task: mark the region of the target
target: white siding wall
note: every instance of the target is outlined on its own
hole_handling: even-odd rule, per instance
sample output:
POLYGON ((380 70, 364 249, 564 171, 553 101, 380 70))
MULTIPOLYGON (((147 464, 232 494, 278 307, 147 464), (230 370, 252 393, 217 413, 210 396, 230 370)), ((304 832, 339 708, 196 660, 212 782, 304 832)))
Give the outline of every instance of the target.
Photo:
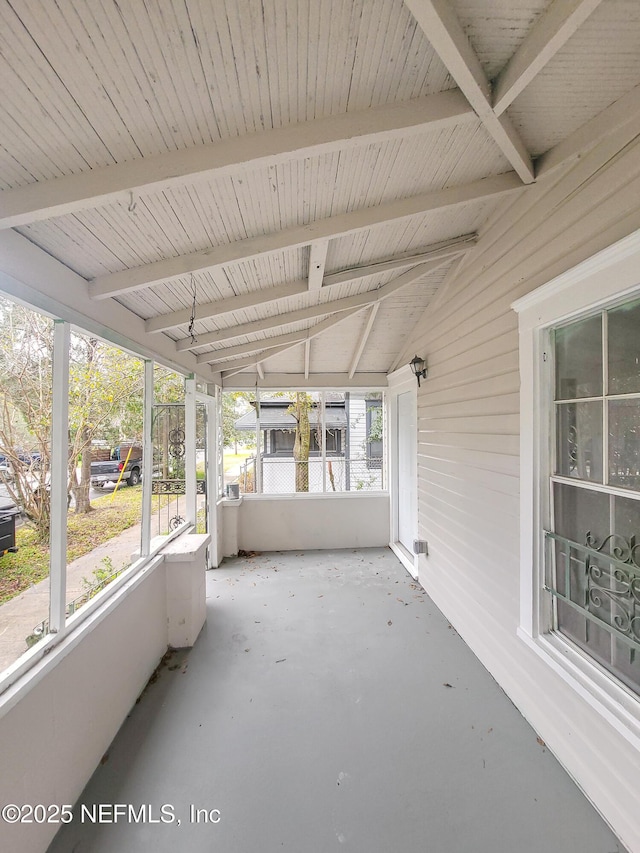
POLYGON ((640 227, 640 141, 633 142, 617 154, 615 145, 600 146, 576 163, 568 173, 539 182, 514 201, 506 217, 487 227, 458 278, 446 286, 417 327, 421 330, 404 352, 408 360, 415 351, 428 360, 429 374, 418 395, 418 508, 420 537, 429 540, 429 556, 420 559, 419 580, 632 851, 640 851, 638 753, 516 636, 519 614, 519 386, 517 317, 510 307, 511 302, 640 227))

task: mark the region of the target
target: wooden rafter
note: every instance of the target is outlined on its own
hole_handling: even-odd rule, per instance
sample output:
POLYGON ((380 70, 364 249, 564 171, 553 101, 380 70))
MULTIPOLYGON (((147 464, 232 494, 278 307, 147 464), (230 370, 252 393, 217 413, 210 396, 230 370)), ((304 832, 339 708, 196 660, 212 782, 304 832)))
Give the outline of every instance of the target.
POLYGON ((346 113, 183 150, 170 152, 96 169, 80 174, 32 184, 0 193, 0 229, 19 226, 119 201, 127 204, 138 194, 160 191, 205 179, 209 180, 237 173, 241 169, 276 165, 294 159, 300 159, 425 131, 428 126, 442 126, 472 119, 473 114, 460 91, 451 91, 358 112, 346 113))
POLYGON ((495 81, 493 99, 493 109, 497 116, 501 115, 538 73, 566 43, 588 17, 600 4, 603 0, 555 0, 536 23, 495 81))
POLYGON ((310 291, 317 291, 322 287, 327 255, 329 244, 329 240, 322 240, 311 243, 309 257, 309 266, 308 287, 310 291))
POLYGON ((484 178, 466 185, 451 187, 337 215, 277 232, 250 238, 219 246, 203 251, 155 262, 131 269, 98 277, 89 284, 89 291, 93 299, 102 299, 143 289, 201 271, 265 254, 301 247, 319 239, 330 239, 398 220, 475 201, 497 197, 521 188, 522 183, 514 171, 484 178))
POLYGON ((532 160, 518 133, 506 115, 498 116, 493 109, 490 83, 450 3, 445 0, 404 0, 407 6, 414 16, 418 24, 489 133, 524 183, 532 183, 535 177, 532 160))
MULTIPOLYGON (((303 333, 302 340, 309 341, 331 328, 347 319, 370 305, 379 304, 402 289, 414 283, 427 274, 436 270, 449 262, 449 258, 442 258, 420 265, 406 272, 373 293, 363 295, 371 297, 366 303, 360 304, 337 316, 332 316, 303 333)), ((241 370, 254 365, 259 361, 263 361, 302 342, 295 333, 292 337, 291 342, 282 342, 265 356, 262 351, 257 355, 251 356, 229 366, 230 370, 241 370)), ((216 364, 218 369, 226 373, 222 360, 240 355, 234 348, 216 350, 203 356, 198 357, 198 363, 216 364)), ((264 340, 257 342, 253 342, 250 346, 260 345, 263 351, 266 347, 264 340)))
MULTIPOLYGON (((229 371, 237 371, 264 361, 268 358, 286 351, 303 342, 310 341, 329 329, 334 327, 343 322, 362 310, 362 308, 356 308, 338 317, 331 317, 306 331, 302 340, 298 340, 291 343, 285 343, 266 353, 262 351, 257 355, 246 358, 232 363, 228 365, 228 370, 225 370, 225 365, 223 361, 219 360, 211 360, 205 363, 212 364, 216 364, 218 369, 222 371, 224 375, 230 375, 229 371)), ((208 355, 218 355, 222 358, 224 351, 220 351, 217 353, 212 353, 208 355)))
POLYGON ((356 371, 359 362, 371 332, 381 303, 378 301, 372 305, 370 313, 366 324, 355 351, 348 374, 350 379, 351 379, 356 371))
MULTIPOLYGON (((352 307, 362 296, 353 296, 321 303, 260 320, 237 325, 214 332, 199 334, 195 340, 190 336, 176 341, 176 350, 181 351, 199 349, 204 346, 223 342, 230 339, 264 331, 281 326, 310 319, 352 307)), ((456 257, 465 252, 477 242, 477 235, 466 235, 456 239, 439 243, 425 249, 421 253, 385 260, 374 264, 355 267, 325 276, 324 292, 330 292, 335 286, 379 273, 402 269, 440 258, 456 257)), ((254 307, 267 301, 276 301, 305 292, 304 283, 295 284, 262 290, 255 293, 210 303, 206 306, 198 306, 197 319, 213 316, 218 317, 238 309, 238 299, 243 299, 242 308, 254 307), (253 302, 247 303, 248 296, 253 297, 253 302), (291 292, 283 288, 292 288, 291 292)), ((172 327, 168 324, 170 315, 163 315, 164 319, 158 318, 148 321, 148 331, 159 331, 158 326, 166 329, 172 327)), ((178 314, 181 321, 177 326, 190 320, 190 309, 186 309, 178 314)))

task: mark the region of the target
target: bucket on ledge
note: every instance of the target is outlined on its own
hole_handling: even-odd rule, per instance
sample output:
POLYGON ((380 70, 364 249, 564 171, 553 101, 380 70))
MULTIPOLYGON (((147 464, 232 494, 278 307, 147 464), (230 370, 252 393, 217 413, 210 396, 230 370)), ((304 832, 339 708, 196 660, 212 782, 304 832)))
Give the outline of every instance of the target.
POLYGON ((226 497, 231 500, 235 500, 239 499, 240 495, 240 487, 238 483, 228 484, 226 487, 226 497))

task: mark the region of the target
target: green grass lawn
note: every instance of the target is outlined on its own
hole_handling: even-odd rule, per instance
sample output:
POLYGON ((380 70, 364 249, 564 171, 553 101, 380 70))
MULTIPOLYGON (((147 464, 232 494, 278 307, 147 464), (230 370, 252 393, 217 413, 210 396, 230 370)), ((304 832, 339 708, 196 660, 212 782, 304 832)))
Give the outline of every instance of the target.
MULTIPOLYGON (((93 511, 84 515, 78 515, 72 510, 68 513, 67 532, 68 539, 67 560, 71 562, 137 523, 141 520, 142 485, 120 489, 113 495, 109 493, 92 501, 93 511)), ((33 528, 26 523, 16 530, 16 543, 19 552, 0 557, 0 603, 7 601, 25 589, 47 577, 49 572, 49 548, 47 543, 39 542, 33 528)))
POLYGON ((246 451, 243 453, 235 454, 227 453, 225 450, 223 461, 223 468, 225 473, 232 469, 236 469, 250 456, 254 455, 254 451, 246 451))

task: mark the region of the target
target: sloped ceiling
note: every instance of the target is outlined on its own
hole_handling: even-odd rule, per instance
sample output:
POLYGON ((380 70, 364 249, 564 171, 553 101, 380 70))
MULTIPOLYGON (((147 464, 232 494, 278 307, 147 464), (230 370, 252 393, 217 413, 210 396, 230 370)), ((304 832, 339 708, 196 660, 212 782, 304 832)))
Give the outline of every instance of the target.
POLYGON ((640 107, 640 4, 635 0, 158 0, 94 0, 0 0, 1 119, 0 141, 0 267, 14 275, 22 246, 30 245, 24 263, 31 263, 36 249, 68 270, 67 299, 100 315, 125 339, 132 328, 146 349, 224 385, 284 383, 382 384, 412 329, 475 243, 485 223, 531 184, 567 164, 640 107))

